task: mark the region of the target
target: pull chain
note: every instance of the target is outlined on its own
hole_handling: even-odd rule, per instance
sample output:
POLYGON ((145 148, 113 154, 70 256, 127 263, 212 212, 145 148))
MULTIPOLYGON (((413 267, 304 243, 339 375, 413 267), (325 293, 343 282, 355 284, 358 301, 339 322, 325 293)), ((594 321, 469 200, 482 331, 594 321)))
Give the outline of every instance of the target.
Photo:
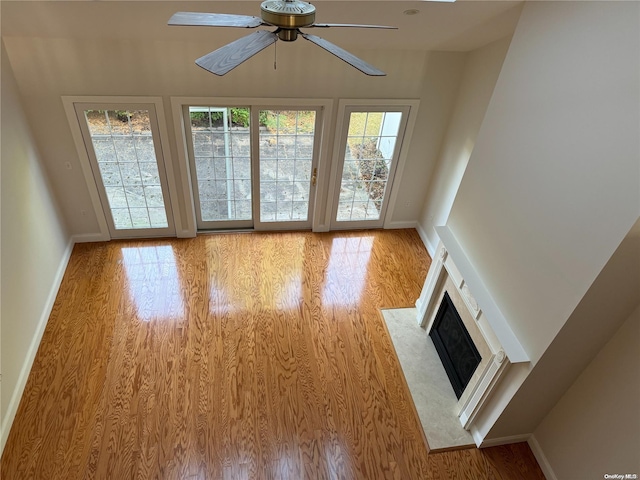
POLYGON ((277 42, 278 41, 274 42, 274 70, 278 69, 277 68, 277 42))

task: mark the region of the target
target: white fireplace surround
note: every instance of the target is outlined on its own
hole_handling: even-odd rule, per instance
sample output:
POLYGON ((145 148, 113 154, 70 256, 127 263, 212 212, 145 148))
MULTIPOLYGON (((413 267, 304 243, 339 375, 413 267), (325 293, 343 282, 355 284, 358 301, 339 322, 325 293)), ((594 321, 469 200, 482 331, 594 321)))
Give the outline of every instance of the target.
MULTIPOLYGON (((473 422, 512 363, 529 362, 529 357, 510 327, 507 321, 451 231, 448 227, 435 227, 441 241, 438 247, 420 296, 416 303, 418 323, 429 332, 435 319, 446 284, 455 286, 455 296, 463 300, 456 305, 456 309, 466 308, 474 325, 467 325, 467 329, 479 330, 487 345, 477 345, 481 351, 490 352, 490 358, 483 359, 472 379, 461 396, 457 413, 462 426, 474 433, 473 422)), ((474 438, 479 447, 482 439, 474 435, 474 438)), ((463 317, 470 318, 464 311, 463 317)))

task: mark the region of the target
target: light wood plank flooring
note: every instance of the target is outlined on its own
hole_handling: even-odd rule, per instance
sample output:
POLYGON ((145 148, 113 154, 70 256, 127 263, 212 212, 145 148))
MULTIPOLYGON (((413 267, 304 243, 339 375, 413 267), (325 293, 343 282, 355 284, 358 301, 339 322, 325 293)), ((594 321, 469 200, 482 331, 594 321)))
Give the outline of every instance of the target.
POLYGON ((192 239, 150 240, 76 245, 26 387, 1 463, 2 479, 414 479, 544 479, 526 444, 483 450, 474 449, 430 455, 379 309, 412 306, 418 296, 431 261, 415 230, 348 233, 256 233, 205 235, 192 239))

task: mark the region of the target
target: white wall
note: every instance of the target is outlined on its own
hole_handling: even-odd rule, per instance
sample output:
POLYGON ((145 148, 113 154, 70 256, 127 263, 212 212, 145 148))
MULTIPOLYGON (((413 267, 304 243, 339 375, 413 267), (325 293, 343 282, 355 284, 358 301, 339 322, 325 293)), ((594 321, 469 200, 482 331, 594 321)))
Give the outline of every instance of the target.
POLYGON ((640 305, 571 386, 535 431, 534 435, 556 477, 562 480, 603 479, 605 474, 640 474, 640 411, 637 404, 640 394, 640 361, 638 355, 640 348, 640 305))
POLYGON ((467 55, 466 53, 444 52, 429 52, 422 77, 422 87, 418 97, 421 101, 418 118, 415 125, 406 166, 403 175, 402 181, 398 186, 399 193, 391 220, 401 227, 409 225, 414 226, 421 210, 430 180, 438 159, 438 155, 457 96, 467 55))
POLYGON ((40 163, 41 156, 33 141, 19 98, 17 86, 3 46, 1 76, 2 116, 1 143, 1 244, 0 325, 2 336, 0 342, 2 377, 0 400, 0 453, 4 446, 32 363, 70 253, 71 244, 40 163))
MULTIPOLYGON (((219 38, 208 41, 160 40, 152 38, 127 39, 95 38, 86 39, 21 37, 4 37, 9 59, 19 82, 26 112, 32 120, 35 139, 43 153, 43 161, 72 234, 91 234, 99 231, 67 120, 60 99, 61 95, 153 95, 163 97, 169 132, 174 131, 170 109, 170 96, 300 98, 425 98, 417 119, 418 124, 444 132, 458 81, 462 53, 448 52, 430 54, 411 50, 352 50, 358 55, 389 74, 385 77, 368 77, 306 41, 278 45, 278 53, 286 48, 286 55, 279 54, 277 71, 273 69, 273 50, 262 52, 225 77, 217 77, 194 65, 194 59, 211 50, 215 42, 230 41, 235 29, 216 29, 210 34, 219 38), (432 90, 425 92, 425 75, 432 90), (74 169, 68 171, 64 165, 68 160, 74 169), (87 210, 90 215, 82 216, 80 210, 87 210), (308 64, 310 68, 299 68, 299 64, 308 64)), ((398 205, 412 204, 409 210, 393 211, 391 220, 416 220, 423 202, 425 177, 435 160, 435 153, 428 157, 430 135, 416 141, 410 151, 404 175, 399 186, 398 205)), ((165 157, 169 164, 177 162, 177 146, 172 136, 170 154, 165 157)))
POLYGON ((640 4, 633 2, 532 2, 525 4, 448 221, 451 228, 535 365, 640 214, 639 142, 640 120, 640 47, 639 36, 640 4))
POLYGON ((580 374, 638 306, 640 287, 640 218, 626 236, 590 287, 541 358, 536 364, 489 432, 487 438, 505 438, 520 432, 533 432, 548 413, 580 374))
MULTIPOLYGON (((640 42, 640 4, 627 2, 526 2, 503 65, 447 223, 530 357, 532 363, 512 366, 508 376, 476 419, 477 437, 494 440, 529 434, 536 425, 534 419, 544 417, 545 398, 533 397, 535 412, 526 401, 512 403, 516 394, 548 349, 593 282, 640 215, 640 145, 637 138, 640 127, 640 42)), ((548 386, 553 399, 563 382, 554 382, 553 374, 540 379, 537 395, 544 397, 548 386)), ((553 352, 571 352, 572 343, 559 337, 553 352)), ((581 346, 583 356, 588 348, 581 346)))
POLYGON ((433 227, 445 225, 469 159, 511 39, 510 36, 468 53, 456 102, 438 157, 438 162, 426 192, 426 200, 420 216, 419 227, 433 257, 439 239, 433 227))

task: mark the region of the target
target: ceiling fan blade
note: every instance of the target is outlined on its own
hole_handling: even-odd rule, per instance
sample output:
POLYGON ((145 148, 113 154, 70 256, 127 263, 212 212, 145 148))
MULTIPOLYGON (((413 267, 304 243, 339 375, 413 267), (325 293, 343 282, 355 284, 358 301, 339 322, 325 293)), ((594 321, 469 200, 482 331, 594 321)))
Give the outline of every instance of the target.
POLYGON ((228 27, 237 27, 254 28, 264 24, 261 18, 253 16, 226 14, 187 12, 176 12, 170 19, 168 25, 187 26, 205 26, 228 27))
POLYGON ((264 30, 260 30, 228 44, 196 60, 197 65, 210 72, 220 76, 224 75, 234 68, 277 41, 278 37, 275 33, 264 30))
POLYGON ((302 37, 331 53, 355 68, 370 76, 385 76, 386 74, 352 54, 330 42, 320 37, 303 33, 301 32, 302 37))
POLYGON ((398 27, 390 26, 375 25, 355 24, 340 24, 326 23, 318 24, 320 23, 315 23, 308 27, 303 28, 321 28, 338 27, 361 28, 385 29, 398 29, 398 27))

